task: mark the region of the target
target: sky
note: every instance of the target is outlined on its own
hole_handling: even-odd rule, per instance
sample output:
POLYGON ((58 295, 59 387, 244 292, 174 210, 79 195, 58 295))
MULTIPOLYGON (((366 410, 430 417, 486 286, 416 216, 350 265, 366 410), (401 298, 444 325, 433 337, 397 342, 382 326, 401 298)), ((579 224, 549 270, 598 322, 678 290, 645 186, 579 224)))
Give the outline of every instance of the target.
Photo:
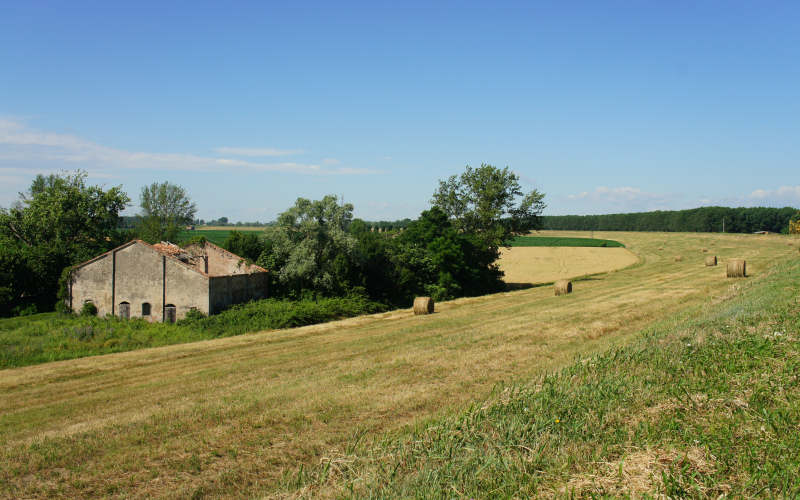
POLYGON ((747 1, 421 2, 251 2, 49 2, 0 0, 0 208, 12 205, 36 174, 85 169, 92 184, 122 187, 133 200, 125 214, 136 214, 140 190, 149 183, 168 181, 186 187, 203 220, 225 216, 234 221, 270 221, 301 197, 317 199, 332 193, 355 205, 355 216, 369 220, 415 218, 426 208, 440 180, 482 163, 513 169, 524 189, 545 192, 546 214, 596 214, 705 206, 800 206, 800 2, 747 1))

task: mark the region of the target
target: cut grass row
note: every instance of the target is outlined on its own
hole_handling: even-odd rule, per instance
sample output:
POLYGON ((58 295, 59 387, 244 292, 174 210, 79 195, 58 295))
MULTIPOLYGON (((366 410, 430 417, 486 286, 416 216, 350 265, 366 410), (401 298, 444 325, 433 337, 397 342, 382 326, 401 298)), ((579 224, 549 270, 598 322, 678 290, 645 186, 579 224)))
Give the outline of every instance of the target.
POLYGON ((374 498, 528 498, 536 496, 596 497, 763 497, 796 498, 800 495, 800 312, 797 301, 800 261, 780 266, 756 281, 733 283, 728 299, 669 318, 644 331, 633 344, 580 360, 563 369, 523 383, 499 386, 491 397, 451 416, 435 419, 407 430, 363 442, 357 434, 340 454, 327 456, 318 467, 297 469, 284 477, 284 493, 374 498))

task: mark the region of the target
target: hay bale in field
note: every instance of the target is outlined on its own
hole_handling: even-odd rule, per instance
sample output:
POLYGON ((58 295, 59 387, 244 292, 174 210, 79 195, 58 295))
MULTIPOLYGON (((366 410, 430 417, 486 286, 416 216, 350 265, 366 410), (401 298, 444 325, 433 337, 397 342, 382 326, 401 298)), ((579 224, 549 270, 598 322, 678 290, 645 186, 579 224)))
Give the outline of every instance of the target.
POLYGON ((708 266, 716 266, 717 264, 717 257, 715 256, 707 256, 705 259, 705 265, 708 266))
POLYGON ((706 248, 701 248, 701 252, 703 253, 707 253, 708 251, 708 249, 706 248))
POLYGON ((572 285, 571 281, 567 280, 560 280, 555 282, 554 287, 555 295, 557 296, 564 295, 568 294, 572 292, 572 285))
POLYGON ((746 277, 746 261, 742 259, 732 259, 727 262, 726 271, 727 277, 730 278, 746 277))
POLYGON ((434 302, 432 298, 428 297, 417 297, 414 301, 413 307, 413 311, 415 315, 423 315, 432 314, 434 311, 434 302))
POLYGON ((658 247, 659 252, 660 251, 663 251, 663 247, 658 247))
POLYGON ((675 262, 681 262, 683 259, 683 257, 679 255, 677 256, 675 256, 674 259, 675 262))

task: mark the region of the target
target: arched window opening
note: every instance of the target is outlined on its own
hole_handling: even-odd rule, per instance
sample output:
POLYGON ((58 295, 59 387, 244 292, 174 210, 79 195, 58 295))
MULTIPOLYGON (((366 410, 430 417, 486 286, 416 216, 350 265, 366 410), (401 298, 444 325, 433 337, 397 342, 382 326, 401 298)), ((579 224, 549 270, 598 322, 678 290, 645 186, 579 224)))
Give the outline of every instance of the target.
POLYGON ((165 323, 175 323, 177 318, 177 309, 175 305, 171 304, 167 304, 165 307, 164 320, 165 323))
POLYGON ((141 314, 143 317, 146 316, 150 316, 151 312, 151 304, 146 302, 142 304, 142 309, 141 314))
POLYGON ((119 316, 124 319, 129 319, 130 317, 130 303, 126 301, 124 301, 119 304, 119 316))

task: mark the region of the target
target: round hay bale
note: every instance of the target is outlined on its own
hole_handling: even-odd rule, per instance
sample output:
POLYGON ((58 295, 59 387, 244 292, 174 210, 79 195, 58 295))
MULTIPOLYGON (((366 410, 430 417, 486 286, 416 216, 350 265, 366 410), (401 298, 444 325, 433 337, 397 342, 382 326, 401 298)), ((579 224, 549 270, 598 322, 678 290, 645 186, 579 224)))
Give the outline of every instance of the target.
POLYGON ((663 247, 658 247, 659 252, 660 251, 663 251, 663 247))
POLYGON ((683 257, 679 255, 680 256, 675 256, 674 259, 675 262, 681 262, 683 259, 683 257))
POLYGON ((701 252, 703 253, 707 253, 708 251, 708 249, 706 248, 701 248, 701 252))
POLYGON ((742 259, 732 259, 727 262, 726 273, 728 278, 740 278, 746 277, 746 261, 742 259))
POLYGON ((554 287, 555 295, 557 296, 564 295, 568 294, 572 292, 572 285, 571 281, 567 280, 560 280, 555 282, 554 287))
POLYGON ((432 298, 428 297, 418 297, 414 299, 413 307, 413 311, 415 315, 423 315, 432 314, 434 311, 434 302, 432 298))
POLYGON ((716 266, 717 264, 717 257, 715 256, 707 256, 705 259, 705 265, 708 266, 716 266))

